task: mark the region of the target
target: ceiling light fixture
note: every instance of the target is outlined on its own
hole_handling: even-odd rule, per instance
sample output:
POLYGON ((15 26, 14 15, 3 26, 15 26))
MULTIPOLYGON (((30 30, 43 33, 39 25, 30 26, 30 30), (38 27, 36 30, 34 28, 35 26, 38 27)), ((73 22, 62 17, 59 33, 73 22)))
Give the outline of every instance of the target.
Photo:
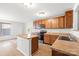
POLYGON ((41 12, 37 13, 37 16, 42 17, 46 17, 47 15, 48 14, 44 11, 39 11, 41 12))

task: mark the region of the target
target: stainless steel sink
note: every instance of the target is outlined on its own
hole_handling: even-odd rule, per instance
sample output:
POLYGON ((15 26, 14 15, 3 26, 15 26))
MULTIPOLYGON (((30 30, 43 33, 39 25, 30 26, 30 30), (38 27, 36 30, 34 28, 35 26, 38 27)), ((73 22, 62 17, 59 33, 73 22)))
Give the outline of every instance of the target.
POLYGON ((60 36, 59 39, 60 40, 72 41, 77 41, 76 38, 72 38, 69 34, 69 36, 60 36))
POLYGON ((61 40, 65 40, 70 41, 70 38, 66 36, 60 36, 59 39, 61 40))

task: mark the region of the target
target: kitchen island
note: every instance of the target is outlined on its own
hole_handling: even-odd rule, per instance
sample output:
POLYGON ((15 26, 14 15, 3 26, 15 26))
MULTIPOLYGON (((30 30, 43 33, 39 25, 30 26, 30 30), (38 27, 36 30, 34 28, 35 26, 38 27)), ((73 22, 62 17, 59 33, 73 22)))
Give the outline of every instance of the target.
POLYGON ((22 34, 24 35, 18 35, 17 38, 17 49, 26 56, 30 56, 38 50, 38 36, 36 35, 32 35, 29 37, 28 38, 27 34, 22 34))

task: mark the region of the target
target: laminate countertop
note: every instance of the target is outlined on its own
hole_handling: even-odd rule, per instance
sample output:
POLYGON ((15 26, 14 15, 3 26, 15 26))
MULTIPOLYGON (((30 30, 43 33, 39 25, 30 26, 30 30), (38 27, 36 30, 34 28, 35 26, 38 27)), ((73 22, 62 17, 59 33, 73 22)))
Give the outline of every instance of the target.
POLYGON ((44 34, 53 35, 69 35, 71 33, 56 33, 52 32, 54 33, 50 32, 52 33, 48 32, 44 34))
POLYGON ((57 39, 51 47, 51 48, 64 53, 74 56, 72 55, 76 55, 79 56, 79 41, 76 41, 72 42, 74 41, 69 41, 61 40, 57 39))
POLYGON ((25 39, 30 39, 36 37, 38 37, 38 35, 31 35, 29 38, 27 34, 22 34, 17 36, 25 39))

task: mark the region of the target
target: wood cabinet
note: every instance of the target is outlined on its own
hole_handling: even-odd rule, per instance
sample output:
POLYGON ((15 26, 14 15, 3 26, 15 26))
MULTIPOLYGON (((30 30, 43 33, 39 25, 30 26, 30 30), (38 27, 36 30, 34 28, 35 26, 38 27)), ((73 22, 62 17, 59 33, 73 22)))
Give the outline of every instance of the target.
POLYGON ((58 18, 58 28, 62 28, 61 29, 65 28, 65 16, 61 16, 59 17, 58 18))
MULTIPOLYGON (((52 56, 71 56, 71 55, 60 51, 58 51, 54 49, 52 49, 52 56)), ((72 56, 73 56, 74 55, 72 55, 72 56)))
POLYGON ((35 23, 35 25, 41 25, 41 24, 45 26, 46 29, 62 29, 69 28, 73 28, 73 11, 71 10, 67 11, 66 10, 65 16, 60 16, 52 18, 46 19, 35 20, 37 21, 33 23, 35 23))
POLYGON ((32 51, 31 49, 32 53, 32 54, 36 52, 38 49, 38 37, 33 37, 32 40, 32 51))
POLYGON ((49 34, 45 34, 44 37, 44 43, 45 43, 49 44, 50 42, 50 35, 49 34))
POLYGON ((45 23, 45 27, 46 29, 50 29, 51 27, 51 21, 50 20, 46 20, 45 23))
POLYGON ((45 20, 41 20, 41 24, 45 24, 45 20))
POLYGON ((50 35, 50 44, 53 44, 58 37, 60 35, 50 35))
POLYGON ((40 20, 39 21, 38 19, 37 24, 40 24, 40 20))
POLYGON ((65 24, 66 22, 65 27, 68 28, 73 28, 73 10, 69 10, 71 11, 67 11, 65 14, 65 24))
POLYGON ((51 19, 51 28, 54 29, 58 28, 58 17, 54 17, 56 18, 51 19))
POLYGON ((60 35, 56 35, 46 34, 44 36, 44 43, 52 45, 50 44, 53 44, 58 37, 60 35))

